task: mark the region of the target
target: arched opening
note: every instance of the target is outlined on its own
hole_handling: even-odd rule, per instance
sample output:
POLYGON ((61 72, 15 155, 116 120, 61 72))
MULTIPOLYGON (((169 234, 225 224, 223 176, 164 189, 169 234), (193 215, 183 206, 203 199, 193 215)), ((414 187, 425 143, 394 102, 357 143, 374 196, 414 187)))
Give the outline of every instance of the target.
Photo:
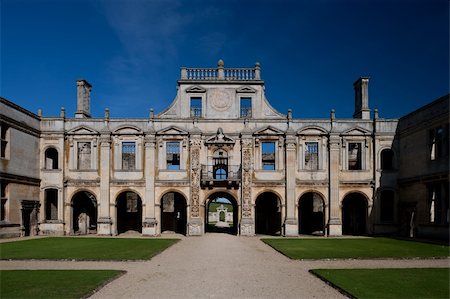
POLYGON ((269 192, 265 192, 258 196, 256 200, 255 215, 255 220, 256 224, 255 229, 256 234, 277 235, 281 235, 282 231, 281 226, 281 204, 280 200, 276 194, 269 192))
POLYGON ((215 193, 209 196, 205 210, 206 212, 205 218, 206 222, 205 227, 207 232, 219 232, 237 235, 238 229, 238 208, 236 200, 229 194, 222 192, 218 192, 220 193, 215 193))
POLYGON ((343 201, 342 214, 342 228, 343 234, 348 235, 364 235, 366 232, 367 205, 366 198, 362 194, 356 193, 351 193, 346 195, 343 201))
POLYGON ((58 151, 54 148, 48 148, 45 152, 45 169, 58 169, 58 151))
POLYGON ((142 202, 140 196, 136 193, 132 191, 126 191, 119 194, 117 198, 116 204, 117 210, 117 233, 119 234, 131 231, 142 233, 142 202))
POLYGON ((72 212, 73 217, 72 222, 73 233, 79 235, 92 234, 96 234, 97 230, 97 201, 94 195, 87 191, 80 191, 73 196, 72 204, 73 214, 72 212))
POLYGON ((187 213, 186 214, 187 208, 186 201, 183 195, 177 192, 169 192, 164 195, 161 200, 161 232, 172 232, 181 234, 185 235, 186 231, 187 213))
POLYGON ((302 195, 299 201, 298 211, 299 219, 299 234, 318 235, 324 235, 325 231, 324 225, 325 207, 324 202, 322 198, 318 193, 313 192, 309 192, 303 195, 302 195))
POLYGON ((390 149, 385 149, 381 151, 380 159, 381 161, 381 169, 384 170, 390 170, 394 169, 393 165, 394 159, 394 152, 390 149))

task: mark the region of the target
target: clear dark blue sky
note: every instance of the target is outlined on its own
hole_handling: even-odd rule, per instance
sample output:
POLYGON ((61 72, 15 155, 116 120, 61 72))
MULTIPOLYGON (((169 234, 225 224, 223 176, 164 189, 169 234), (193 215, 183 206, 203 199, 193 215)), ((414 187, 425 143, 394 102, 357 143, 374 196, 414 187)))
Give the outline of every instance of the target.
POLYGON ((284 113, 291 107, 296 118, 326 118, 334 107, 338 118, 352 117, 354 101, 352 84, 361 75, 370 76, 369 91, 370 108, 379 108, 381 118, 399 117, 449 92, 449 5, 447 0, 346 1, 342 0, 296 1, 244 1, 208 0, 197 1, 91 0, 1 0, 1 60, 0 95, 34 112, 43 107, 44 116, 57 116, 62 105, 71 117, 76 109, 76 79, 84 78, 93 85, 91 110, 94 116, 102 116, 104 108, 110 107, 112 117, 147 117, 149 108, 159 112, 169 105, 176 95, 176 81, 180 75, 180 67, 215 67, 220 58, 225 61, 225 67, 253 67, 256 61, 261 62, 262 76, 266 84, 266 95, 273 106, 284 113))

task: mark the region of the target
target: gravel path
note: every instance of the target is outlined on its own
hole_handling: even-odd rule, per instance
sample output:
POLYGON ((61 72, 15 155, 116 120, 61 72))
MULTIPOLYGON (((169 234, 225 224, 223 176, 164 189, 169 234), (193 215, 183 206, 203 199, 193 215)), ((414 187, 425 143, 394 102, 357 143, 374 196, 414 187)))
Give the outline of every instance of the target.
POLYGON ((118 269, 127 270, 126 274, 115 280, 94 294, 91 298, 344 298, 340 293, 309 273, 308 269, 319 268, 368 268, 391 267, 449 267, 450 259, 384 260, 367 260, 297 261, 291 260, 277 252, 254 237, 238 237, 225 234, 207 234, 200 237, 185 238, 149 261, 125 262, 86 262, 64 261, 0 261, 0 269, 118 269))

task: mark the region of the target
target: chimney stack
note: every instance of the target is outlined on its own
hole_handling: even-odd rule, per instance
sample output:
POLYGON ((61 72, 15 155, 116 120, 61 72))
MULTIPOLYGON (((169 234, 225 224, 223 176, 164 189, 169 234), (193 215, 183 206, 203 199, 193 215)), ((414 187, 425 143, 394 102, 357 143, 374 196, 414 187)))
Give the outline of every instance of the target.
POLYGON ((91 117, 90 112, 90 94, 92 86, 86 80, 80 79, 82 80, 77 80, 77 110, 75 114, 75 118, 89 118, 91 117))
POLYGON ((361 77, 356 81, 354 82, 355 100, 355 110, 353 116, 353 118, 364 119, 370 119, 370 112, 368 100, 368 86, 369 78, 367 77, 361 77))

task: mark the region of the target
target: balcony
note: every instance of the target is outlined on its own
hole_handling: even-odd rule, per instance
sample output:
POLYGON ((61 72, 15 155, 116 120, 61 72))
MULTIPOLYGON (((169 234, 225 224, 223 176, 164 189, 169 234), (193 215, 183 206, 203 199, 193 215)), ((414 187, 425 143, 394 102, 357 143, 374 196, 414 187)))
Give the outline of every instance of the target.
POLYGON ((220 165, 202 165, 201 170, 201 184, 202 188, 224 187, 231 188, 238 188, 241 178, 241 169, 240 165, 226 165, 228 166, 220 165))

